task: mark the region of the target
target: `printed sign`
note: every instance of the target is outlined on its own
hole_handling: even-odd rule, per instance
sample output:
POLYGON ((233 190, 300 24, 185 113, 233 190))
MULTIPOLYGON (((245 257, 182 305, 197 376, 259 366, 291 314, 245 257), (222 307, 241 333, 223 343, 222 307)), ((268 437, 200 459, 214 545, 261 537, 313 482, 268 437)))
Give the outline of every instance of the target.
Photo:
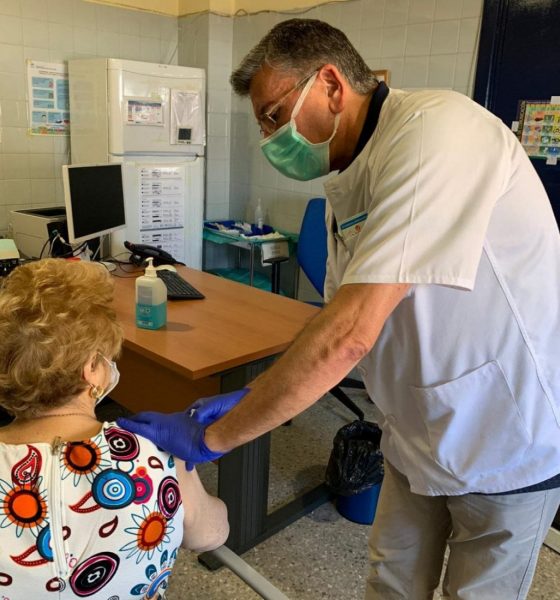
POLYGON ((126 102, 126 122, 130 125, 140 125, 163 126, 163 112, 162 101, 158 100, 134 99, 129 98, 126 102))
POLYGON ((70 120, 68 75, 65 63, 50 63, 27 60, 29 110, 28 119, 29 123, 28 132, 32 135, 69 135, 70 120))
POLYGON ((555 104, 548 101, 523 101, 520 106, 520 116, 517 134, 528 155, 533 158, 547 159, 547 164, 556 164, 555 159, 560 158, 560 103, 555 104))

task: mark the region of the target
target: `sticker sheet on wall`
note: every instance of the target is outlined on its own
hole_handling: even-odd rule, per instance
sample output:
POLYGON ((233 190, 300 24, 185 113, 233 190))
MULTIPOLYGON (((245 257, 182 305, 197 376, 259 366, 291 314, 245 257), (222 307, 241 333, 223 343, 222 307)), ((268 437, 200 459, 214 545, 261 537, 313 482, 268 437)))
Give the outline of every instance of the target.
POLYGON ((70 120, 69 103, 69 88, 67 67, 65 63, 51 63, 35 61, 27 59, 28 99, 29 108, 28 117, 28 133, 32 135, 69 135, 70 120))
POLYGON ((560 156, 560 97, 555 97, 549 100, 528 100, 520 102, 519 121, 514 124, 514 129, 527 153, 532 158, 545 159, 548 165, 556 165, 560 156))

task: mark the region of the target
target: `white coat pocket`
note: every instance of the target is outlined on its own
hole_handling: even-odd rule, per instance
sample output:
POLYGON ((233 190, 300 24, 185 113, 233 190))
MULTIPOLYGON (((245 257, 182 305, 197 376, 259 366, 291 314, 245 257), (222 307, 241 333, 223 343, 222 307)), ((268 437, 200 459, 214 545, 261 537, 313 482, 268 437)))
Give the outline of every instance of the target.
POLYGON ((433 458, 444 468, 460 480, 473 483, 480 478, 518 463, 532 442, 500 365, 495 361, 490 361, 454 380, 432 387, 410 387, 424 420, 433 458))

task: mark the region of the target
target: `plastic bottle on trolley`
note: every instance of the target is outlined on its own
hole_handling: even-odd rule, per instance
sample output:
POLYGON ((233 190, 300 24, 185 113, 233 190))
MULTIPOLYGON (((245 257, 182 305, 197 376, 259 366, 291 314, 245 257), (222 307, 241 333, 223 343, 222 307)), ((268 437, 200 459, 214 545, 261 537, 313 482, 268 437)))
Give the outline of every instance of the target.
POLYGON ((153 258, 148 258, 148 266, 146 267, 144 275, 136 279, 136 324, 139 328, 156 330, 166 325, 167 315, 167 289, 163 281, 158 278, 156 270, 153 265, 153 258))
POLYGON ((264 222, 263 211, 260 198, 258 198, 257 205, 255 211, 255 224, 257 228, 261 234, 265 232, 263 232, 264 222))

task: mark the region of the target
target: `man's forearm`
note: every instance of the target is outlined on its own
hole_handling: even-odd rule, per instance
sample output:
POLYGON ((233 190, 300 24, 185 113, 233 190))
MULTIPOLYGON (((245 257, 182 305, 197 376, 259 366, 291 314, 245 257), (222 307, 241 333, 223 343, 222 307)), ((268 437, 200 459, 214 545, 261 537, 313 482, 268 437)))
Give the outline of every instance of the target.
POLYGON ((325 314, 321 313, 314 319, 286 352, 274 365, 250 384, 251 390, 241 403, 207 430, 205 440, 208 447, 217 451, 225 451, 251 440, 280 425, 307 408, 343 378, 359 360, 362 355, 357 349, 353 352, 338 335, 334 339, 325 314))
MULTIPOLYGON (((204 441, 211 450, 222 452, 247 442, 278 426, 306 409, 342 379, 372 347, 384 323, 386 317, 402 297, 407 286, 403 286, 380 302, 379 311, 363 305, 370 301, 367 295, 357 296, 356 290, 348 289, 337 295, 331 304, 312 320, 282 357, 268 370, 251 383, 251 392, 230 412, 207 429, 204 441)), ((384 286, 394 288, 398 286, 384 286)))

